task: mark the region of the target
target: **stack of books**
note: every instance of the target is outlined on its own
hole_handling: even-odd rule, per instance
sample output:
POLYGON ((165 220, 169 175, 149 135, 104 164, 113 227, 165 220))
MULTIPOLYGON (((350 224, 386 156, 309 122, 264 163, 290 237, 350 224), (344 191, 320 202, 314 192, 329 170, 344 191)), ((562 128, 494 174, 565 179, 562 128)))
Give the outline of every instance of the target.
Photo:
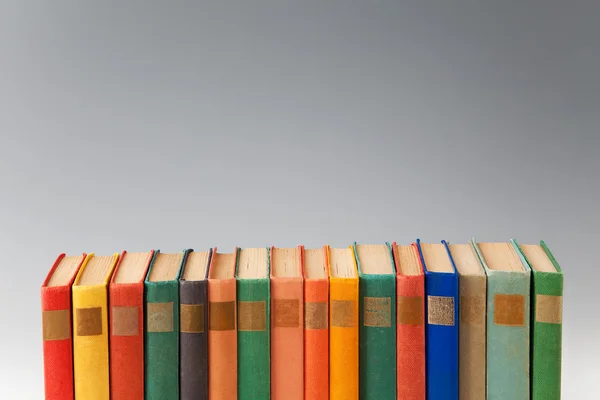
POLYGON ((203 251, 186 250, 171 254, 154 250, 140 253, 59 255, 41 288, 46 399, 167 400, 171 399, 252 400, 457 399, 560 400, 563 272, 545 243, 520 245, 513 239, 506 242, 477 242, 474 238, 465 244, 427 243, 369 245, 355 243, 346 248, 237 248, 231 253, 223 253, 214 248, 203 251))

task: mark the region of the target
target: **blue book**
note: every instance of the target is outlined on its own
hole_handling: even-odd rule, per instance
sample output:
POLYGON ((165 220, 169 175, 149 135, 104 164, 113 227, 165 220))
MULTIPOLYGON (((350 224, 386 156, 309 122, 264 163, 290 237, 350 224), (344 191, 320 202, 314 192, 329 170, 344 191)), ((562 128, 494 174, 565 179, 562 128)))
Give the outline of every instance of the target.
POLYGON ((427 318, 425 331, 426 343, 426 394, 427 400, 459 400, 459 377, 458 348, 459 342, 458 319, 458 301, 459 297, 458 274, 447 243, 443 241, 437 244, 423 244, 417 239, 417 246, 425 274, 425 305, 427 318))

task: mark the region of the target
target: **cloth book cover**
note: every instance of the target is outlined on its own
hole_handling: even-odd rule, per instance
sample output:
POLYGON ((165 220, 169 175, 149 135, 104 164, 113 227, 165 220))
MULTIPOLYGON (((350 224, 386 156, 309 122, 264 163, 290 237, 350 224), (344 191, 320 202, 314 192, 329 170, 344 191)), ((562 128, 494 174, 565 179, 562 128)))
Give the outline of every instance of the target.
POLYGON ((239 249, 236 273, 237 282, 238 340, 238 400, 268 400, 270 396, 270 275, 270 256, 268 248, 249 248, 245 249, 239 249))
POLYGON ((111 400, 144 400, 144 280, 155 252, 153 251, 138 253, 130 253, 123 251, 116 266, 109 285, 109 323, 110 333, 109 344, 110 386, 111 400))
POLYGON ((188 255, 191 250, 185 250, 180 253, 162 253, 157 249, 155 255, 148 272, 145 281, 145 396, 146 400, 174 400, 179 399, 179 281, 181 271, 188 255))
POLYGON ((82 264, 87 255, 67 256, 63 253, 58 256, 51 268, 41 287, 42 329, 43 335, 44 392, 46 400, 74 400, 74 393, 72 334, 71 287, 82 264))
POLYGON ((359 276, 359 380, 360 398, 367 398, 375 400, 396 398, 396 275, 392 251, 390 244, 378 245, 362 245, 354 243, 354 250, 359 276))
POLYGON ((180 301, 179 308, 180 377, 180 400, 208 400, 208 334, 206 328, 208 324, 207 283, 209 265, 212 255, 212 248, 207 251, 191 251, 188 255, 179 278, 179 297, 180 301))
POLYGON ((304 366, 305 400, 329 400, 329 320, 328 316, 329 300, 329 285, 326 247, 313 249, 304 249, 303 256, 304 264, 304 366))
POLYGON ((271 374, 271 400, 304 400, 304 312, 302 246, 295 248, 271 248, 271 374))
POLYGON ((359 400, 359 394, 359 305, 359 280, 355 254, 353 246, 341 249, 327 247, 327 258, 330 283, 330 294, 329 315, 330 337, 329 347, 330 355, 330 399, 359 400))
POLYGON ((498 242, 477 243, 473 238, 471 242, 488 276, 487 290, 487 400, 530 400, 530 362, 529 358, 530 344, 530 271, 526 262, 509 242, 498 242))
POLYGON ((518 244, 515 240, 511 240, 514 245, 529 264, 532 276, 531 301, 531 400, 560 400, 561 396, 562 331, 562 307, 563 285, 563 271, 545 243, 541 241, 539 245, 518 244))
POLYGON ((417 245, 425 274, 425 308, 427 312, 426 327, 426 364, 427 400, 458 400, 459 393, 458 328, 458 278, 455 266, 445 240, 440 244, 423 244, 417 239, 417 245))
POLYGON ((425 325, 424 273, 416 244, 397 246, 394 242, 392 246, 396 268, 397 328, 397 398, 404 400, 426 400, 425 325))
POLYGON ((74 380, 75 384, 75 399, 96 400, 110 400, 109 369, 108 299, 108 285, 119 257, 118 253, 108 256, 96 256, 92 253, 87 255, 72 286, 73 328, 74 332, 73 339, 74 380))
POLYGON ((209 400, 238 400, 238 362, 237 332, 236 281, 235 277, 238 249, 236 247, 232 253, 220 253, 215 246, 210 264, 208 282, 209 318, 208 344, 209 358, 209 400))

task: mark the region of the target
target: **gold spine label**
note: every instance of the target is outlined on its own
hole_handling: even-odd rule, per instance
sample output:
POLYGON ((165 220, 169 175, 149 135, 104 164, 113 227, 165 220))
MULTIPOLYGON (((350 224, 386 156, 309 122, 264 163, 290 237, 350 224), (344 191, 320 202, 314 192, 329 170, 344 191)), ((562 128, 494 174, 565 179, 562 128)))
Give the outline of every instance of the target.
POLYGON ((76 331, 78 336, 94 336, 103 334, 102 325, 102 307, 91 307, 89 308, 76 308, 76 331))
POLYGON ((535 312, 536 318, 536 322, 546 323, 553 324, 562 324, 562 296, 543 295, 539 294, 536 297, 536 308, 535 312))
POLYGON ((453 326, 455 325, 455 306, 453 297, 439 296, 428 296, 428 323, 432 325, 453 326))
POLYGON ((71 339, 70 309, 63 310, 43 311, 42 315, 43 335, 43 340, 58 340, 71 339))
POLYGON ((227 331, 236 329, 236 306, 235 301, 227 301, 223 302, 209 302, 209 330, 218 331, 227 331))
POLYGON ((398 313, 397 322, 398 324, 407 325, 419 325, 423 324, 423 298, 418 296, 397 296, 397 315, 398 313))
POLYGON ((305 329, 328 329, 328 302, 305 302, 305 329))
POLYGON ((364 302, 363 313, 364 311, 363 320, 364 326, 375 327, 391 327, 391 297, 364 297, 364 302))
POLYGON ((202 333, 205 331, 204 322, 204 304, 180 304, 180 331, 184 333, 202 333))
POLYGON ((111 314, 112 316, 111 320, 112 334, 114 336, 137 336, 139 333, 139 308, 135 306, 113 306, 111 314))
POLYGON ((238 301, 238 331, 266 331, 266 301, 238 301))
POLYGON ((174 329, 173 306, 173 302, 163 302, 159 303, 147 303, 147 332, 172 332, 174 329))
POLYGON ((331 318, 333 327, 353 328, 358 326, 357 318, 357 313, 355 301, 351 300, 331 300, 331 318))
POLYGON ((494 322, 496 325, 513 326, 524 326, 525 322, 525 300, 523 295, 511 294, 500 294, 496 293, 494 296, 494 322))

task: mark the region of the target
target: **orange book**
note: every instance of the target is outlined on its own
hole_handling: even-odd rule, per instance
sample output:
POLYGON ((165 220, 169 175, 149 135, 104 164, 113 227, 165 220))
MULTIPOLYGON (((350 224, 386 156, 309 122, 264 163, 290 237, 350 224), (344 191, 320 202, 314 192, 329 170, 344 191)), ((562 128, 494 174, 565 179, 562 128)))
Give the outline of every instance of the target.
POLYGON ((209 385, 209 400, 237 400, 237 323, 236 300, 236 284, 235 273, 238 249, 231 253, 218 253, 215 247, 210 263, 208 275, 208 293, 209 327, 208 331, 209 385))
POLYGON ((306 249, 303 254, 304 270, 304 378, 305 400, 329 400, 329 322, 328 318, 329 298, 329 285, 327 265, 326 247, 315 249, 306 249))
POLYGON ((303 283, 302 246, 296 248, 271 248, 271 400, 304 400, 304 306, 303 283))

